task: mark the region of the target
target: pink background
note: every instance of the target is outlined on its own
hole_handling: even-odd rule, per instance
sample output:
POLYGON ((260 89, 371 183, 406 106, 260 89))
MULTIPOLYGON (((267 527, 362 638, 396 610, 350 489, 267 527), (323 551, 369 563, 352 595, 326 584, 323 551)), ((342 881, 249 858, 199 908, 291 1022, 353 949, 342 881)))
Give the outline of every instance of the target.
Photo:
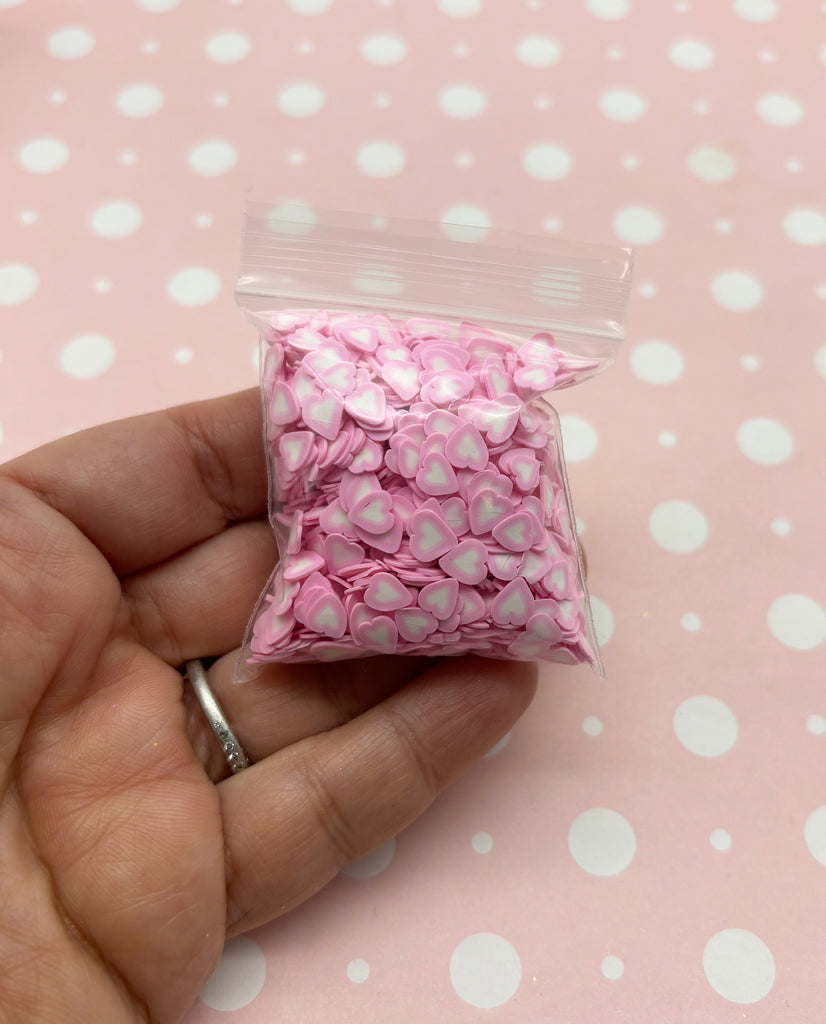
POLYGON ((472 223, 636 246, 638 258, 628 337, 618 362, 603 377, 559 396, 575 505, 583 524, 608 679, 602 683, 586 670, 547 668, 537 700, 511 736, 414 826, 283 921, 230 944, 189 1023, 289 1021, 511 1022, 820 1022, 826 997, 826 478, 826 211, 822 114, 826 91, 826 4, 804 0, 239 0, 0 0, 0 458, 101 420, 253 385, 255 338, 232 304, 243 200, 251 197, 472 223))

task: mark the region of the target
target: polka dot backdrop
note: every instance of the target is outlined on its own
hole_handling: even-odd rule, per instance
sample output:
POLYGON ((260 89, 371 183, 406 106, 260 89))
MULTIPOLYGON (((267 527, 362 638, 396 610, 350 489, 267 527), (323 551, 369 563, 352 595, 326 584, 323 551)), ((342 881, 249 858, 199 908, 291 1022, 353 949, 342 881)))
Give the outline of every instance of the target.
POLYGON ((826 216, 820 112, 826 86, 826 5, 785 0, 526 0, 102 0, 0 0, 2 127, 0 236, 0 457, 94 423, 255 384, 254 339, 231 301, 244 198, 300 202, 310 223, 321 206, 393 214, 448 221, 445 233, 475 244, 494 226, 638 247, 629 336, 617 364, 601 378, 559 396, 573 494, 588 553, 607 682, 579 670, 544 668, 541 691, 528 715, 425 817, 281 922, 230 942, 189 1023, 233 1020, 476 1021, 483 1007, 503 1021, 673 1019, 675 1004, 709 1020, 822 1019, 826 880, 826 608, 823 447, 826 400, 826 216))

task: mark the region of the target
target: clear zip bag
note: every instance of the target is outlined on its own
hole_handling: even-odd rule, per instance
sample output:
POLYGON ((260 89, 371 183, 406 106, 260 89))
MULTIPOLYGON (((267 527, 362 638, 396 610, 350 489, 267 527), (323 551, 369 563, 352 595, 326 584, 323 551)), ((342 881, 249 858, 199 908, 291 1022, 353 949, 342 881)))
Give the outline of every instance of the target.
POLYGON ((309 224, 304 209, 248 205, 236 300, 259 331, 262 404, 269 484, 269 516, 281 557, 255 607, 243 646, 241 664, 340 660, 380 654, 458 655, 471 652, 491 658, 589 663, 602 675, 564 464, 559 421, 547 395, 601 371, 612 362, 621 341, 632 270, 631 251, 492 231, 483 242, 446 239, 437 224, 376 221, 357 215, 328 213, 309 224))

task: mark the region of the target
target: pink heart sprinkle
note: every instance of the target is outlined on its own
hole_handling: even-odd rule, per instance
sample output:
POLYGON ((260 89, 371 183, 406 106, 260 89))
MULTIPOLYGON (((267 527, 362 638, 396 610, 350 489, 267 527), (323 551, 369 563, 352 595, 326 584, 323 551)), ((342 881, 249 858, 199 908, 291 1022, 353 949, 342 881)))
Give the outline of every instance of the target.
POLYGON ((437 372, 443 372, 456 369, 463 370, 468 366, 470 354, 457 345, 439 344, 428 344, 420 347, 416 354, 425 370, 437 372))
POLYGON ((466 625, 478 621, 485 615, 486 609, 485 601, 477 591, 468 587, 459 587, 459 594, 460 605, 458 610, 460 625, 466 625))
POLYGON ((501 360, 493 358, 486 358, 483 364, 481 374, 482 383, 488 398, 495 399, 513 392, 513 381, 507 372, 501 360))
POLYGON ((349 517, 339 501, 337 497, 319 513, 319 526, 327 533, 339 533, 349 537, 354 536, 349 517))
POLYGON ((295 472, 305 465, 310 455, 314 450, 314 438, 312 433, 308 431, 294 431, 281 436, 278 442, 278 450, 286 468, 291 472, 295 472))
POLYGON ((414 593, 406 587, 395 577, 388 573, 380 572, 372 576, 364 595, 364 602, 375 610, 384 612, 391 611, 410 606, 414 599, 414 593))
POLYGON ((418 602, 420 607, 440 620, 448 619, 452 616, 459 600, 459 584, 455 578, 441 580, 428 584, 421 589, 418 596, 418 602))
POLYGON ((468 508, 469 527, 472 533, 477 536, 490 533, 497 524, 513 513, 513 505, 510 499, 489 489, 485 489, 478 492, 470 501, 468 508))
POLYGON ((532 449, 524 448, 515 448, 501 454, 499 461, 499 468, 513 479, 517 488, 524 492, 534 491, 539 483, 540 465, 532 449))
POLYGON ((543 586, 550 595, 560 600, 569 599, 572 594, 573 573, 568 562, 561 562, 553 566, 543 579, 543 586))
POLYGON ((361 497, 350 507, 349 512, 350 519, 354 526, 372 535, 385 533, 393 527, 394 523, 392 512, 392 495, 382 490, 370 492, 361 497))
POLYGON ((287 339, 287 343, 293 348, 304 352, 308 352, 323 346, 326 340, 325 336, 317 331, 307 327, 296 329, 287 339))
POLYGON ((327 536, 324 541, 324 559, 331 572, 336 573, 351 566, 361 563, 365 556, 365 551, 360 545, 349 540, 343 535, 338 533, 334 533, 327 536))
POLYGON ((534 517, 526 510, 517 511, 494 525, 491 532, 496 541, 509 551, 518 552, 524 552, 531 548, 533 535, 534 517))
POLYGON ((416 643, 421 642, 438 628, 438 621, 434 616, 418 608, 405 608, 395 612, 394 617, 399 633, 406 641, 416 643))
POLYGON ((347 628, 347 619, 343 605, 339 598, 332 592, 322 593, 319 596, 311 599, 309 603, 306 615, 306 625, 315 632, 339 640, 344 634, 347 628))
POLYGON ((429 452, 423 458, 421 466, 416 475, 416 483, 420 490, 429 495, 443 495, 456 493, 457 487, 457 480, 453 468, 445 457, 437 452, 429 452))
POLYGON ((387 616, 378 616, 368 621, 360 623, 355 632, 355 640, 359 645, 376 653, 393 654, 397 651, 399 630, 394 620, 387 616))
POLYGON ((366 438, 361 448, 355 455, 352 462, 348 468, 351 473, 357 474, 365 472, 374 472, 381 468, 383 460, 383 454, 381 446, 376 442, 366 438))
POLYGON ((462 421, 459 417, 443 409, 438 409, 428 413, 424 420, 424 431, 427 436, 438 434, 448 437, 461 425, 462 421))
POLYGON ((355 474, 345 471, 341 476, 339 488, 340 502, 345 511, 349 511, 355 503, 368 494, 381 491, 382 489, 377 476, 371 473, 355 474))
POLYGON ((491 608, 491 614, 495 622, 501 625, 524 626, 532 615, 534 599, 526 582, 521 578, 516 578, 505 585, 492 601, 491 608))
POLYGON ((269 418, 271 423, 278 425, 286 425, 296 421, 300 413, 300 407, 295 394, 289 384, 279 379, 273 384, 272 395, 269 406, 269 418))
POLYGON ((468 539, 461 542, 451 551, 447 553, 439 559, 439 565, 446 574, 466 585, 475 585, 480 583, 487 577, 487 549, 483 543, 474 539, 468 539))
POLYGON ((424 401, 431 402, 439 406, 444 406, 455 402, 468 395, 473 389, 474 382, 472 376, 465 371, 455 370, 450 370, 439 374, 433 379, 422 385, 421 394, 424 401))
POLYGON ((393 360, 385 363, 381 367, 380 376, 397 395, 404 401, 411 401, 419 392, 419 373, 417 367, 412 363, 393 360))
POLYGON ((526 579, 527 583, 536 583, 546 575, 551 569, 552 565, 551 558, 543 552, 531 551, 526 551, 523 556, 519 572, 519 575, 526 579))
POLYGON ((399 441, 395 450, 398 473, 407 479, 411 479, 415 478, 419 469, 419 447, 411 439, 402 437, 399 441))
POLYGON ((468 509, 466 504, 458 495, 445 500, 442 505, 442 510, 445 518, 452 530, 459 536, 468 532, 469 528, 469 522, 468 509))
POLYGON ((378 343, 378 334, 374 326, 367 325, 357 319, 352 319, 334 325, 332 331, 334 337, 348 346, 362 352, 368 353, 376 350, 378 343))
POLYGON ((478 471, 484 470, 488 463, 488 449, 478 429, 472 423, 464 422, 451 432, 445 443, 445 455, 455 468, 468 468, 478 471))
POLYGON ((515 553, 501 552, 491 552, 488 557, 490 573, 494 578, 505 581, 509 581, 514 579, 520 574, 521 562, 521 556, 515 553))
POLYGON ((383 365, 389 362, 394 362, 411 363, 412 357, 409 349, 402 344, 382 343, 377 350, 375 356, 379 365, 383 365))
POLYGON ((346 395, 354 390, 356 382, 356 368, 353 363, 345 360, 334 350, 326 347, 307 354, 302 361, 302 365, 308 368, 324 388, 334 389, 342 395, 346 395))
POLYGON ((419 509, 410 518, 407 525, 410 541, 410 550, 414 557, 423 562, 432 562, 448 552, 457 545, 458 539, 445 520, 430 509, 419 509))
POLYGON ((555 375, 551 366, 539 365, 533 365, 518 368, 514 376, 514 383, 516 387, 526 393, 526 397, 541 394, 553 388, 555 383, 555 375))
POLYGON ((341 425, 343 406, 341 397, 331 390, 326 388, 320 395, 308 395, 302 402, 302 416, 306 425, 323 437, 331 441, 336 439, 341 425))
POLYGON ((292 556, 285 560, 283 575, 285 580, 292 581, 303 579, 324 566, 325 562, 324 558, 312 551, 306 551, 301 554, 292 556))
POLYGON ((473 475, 468 485, 468 494, 471 499, 483 490, 490 490, 505 497, 510 497, 514 486, 511 479, 498 471, 494 466, 490 465, 487 469, 473 475))
POLYGON ((354 525, 358 538, 379 551, 392 554, 398 551, 402 541, 403 533, 402 520, 393 513, 392 518, 393 522, 388 530, 380 534, 372 534, 354 525))
POLYGON ((386 398, 384 390, 378 385, 374 383, 364 383, 344 398, 344 408, 355 419, 367 425, 378 427, 384 425, 386 410, 386 398))
POLYGON ((272 314, 270 321, 270 325, 274 330, 285 333, 293 331, 302 326, 306 325, 310 320, 309 315, 304 313, 297 313, 286 311, 279 311, 272 314))

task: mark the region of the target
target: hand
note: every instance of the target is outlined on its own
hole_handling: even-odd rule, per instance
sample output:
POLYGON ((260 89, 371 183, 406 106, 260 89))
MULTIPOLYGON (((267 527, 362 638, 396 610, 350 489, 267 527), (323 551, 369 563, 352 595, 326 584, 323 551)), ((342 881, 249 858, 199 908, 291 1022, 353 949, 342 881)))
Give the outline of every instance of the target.
POLYGON ((256 681, 232 687, 232 669, 247 617, 278 556, 268 523, 258 394, 246 393, 108 425, 56 442, 0 468, 0 1020, 176 1023, 184 1016, 218 959, 225 937, 261 925, 310 897, 345 864, 382 844, 416 818, 465 765, 484 754, 524 711, 536 687, 534 666, 474 659, 382 658, 323 666, 269 666, 256 681), (208 679, 254 765, 230 778, 218 746, 175 666, 209 655, 217 658, 208 679))

